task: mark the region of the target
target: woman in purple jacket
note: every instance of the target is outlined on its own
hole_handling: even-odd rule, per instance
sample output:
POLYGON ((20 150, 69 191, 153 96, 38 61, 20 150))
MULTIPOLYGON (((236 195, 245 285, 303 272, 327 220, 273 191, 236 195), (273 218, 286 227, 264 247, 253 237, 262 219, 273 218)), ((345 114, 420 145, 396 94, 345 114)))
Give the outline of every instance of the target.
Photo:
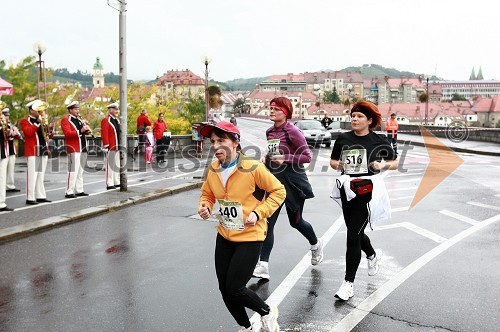
MULTIPOLYGON (((271 100, 270 105, 270 120, 274 122, 273 126, 266 131, 268 144, 267 155, 262 159, 271 173, 275 175, 285 187, 287 194, 284 204, 286 209, 290 225, 301 233, 308 241, 311 246, 311 265, 317 265, 323 260, 323 247, 322 240, 318 239, 311 224, 303 219, 302 214, 305 200, 314 197, 311 186, 308 180, 303 164, 311 162, 311 154, 303 133, 294 125, 286 121, 292 117, 293 108, 289 99, 285 97, 278 97, 271 100)), ((260 258, 253 273, 254 277, 270 279, 268 264, 269 258, 274 242, 273 230, 283 204, 281 205, 268 220, 268 232, 261 251, 260 258)))

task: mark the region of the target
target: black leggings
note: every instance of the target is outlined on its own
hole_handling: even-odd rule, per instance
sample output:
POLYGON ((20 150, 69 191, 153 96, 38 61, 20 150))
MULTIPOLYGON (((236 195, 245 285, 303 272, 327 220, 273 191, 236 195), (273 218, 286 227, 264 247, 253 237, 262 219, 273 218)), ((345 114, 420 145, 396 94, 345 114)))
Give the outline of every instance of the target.
POLYGON ((259 257, 259 253, 262 246, 262 242, 232 242, 227 240, 218 233, 216 241, 215 256, 215 268, 221 294, 224 302, 229 311, 239 325, 247 328, 251 326, 247 313, 245 308, 249 308, 262 316, 268 314, 270 310, 269 306, 254 292, 246 287, 247 282, 250 280, 259 257))
MULTIPOLYGON (((290 225, 292 227, 296 229, 308 240, 311 245, 317 244, 318 240, 311 224, 303 219, 302 214, 304 204, 305 200, 301 200, 298 210, 295 212, 293 211, 285 204, 290 225)), ((274 227, 278 218, 281 209, 283 204, 273 213, 273 215, 267 219, 268 223, 268 229, 266 238, 263 244, 260 256, 260 260, 263 261, 268 262, 274 243, 274 227)))
POLYGON ((347 229, 346 254, 346 267, 345 280, 347 281, 354 282, 355 277, 361 258, 361 250, 369 257, 375 253, 369 238, 364 232, 364 230, 368 222, 368 211, 367 204, 371 198, 371 194, 365 195, 370 197, 365 198, 363 195, 357 196, 348 202, 343 187, 341 190, 341 197, 343 214, 347 229))

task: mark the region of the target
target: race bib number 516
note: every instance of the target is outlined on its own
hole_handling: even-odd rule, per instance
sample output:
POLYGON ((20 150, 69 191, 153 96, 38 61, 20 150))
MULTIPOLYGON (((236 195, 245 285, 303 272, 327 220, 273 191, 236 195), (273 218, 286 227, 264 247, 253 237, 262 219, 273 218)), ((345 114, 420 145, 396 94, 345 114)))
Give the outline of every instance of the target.
POLYGON ((367 174, 368 172, 367 153, 366 149, 353 149, 351 150, 344 150, 342 153, 342 160, 344 164, 344 170, 345 174, 367 174))

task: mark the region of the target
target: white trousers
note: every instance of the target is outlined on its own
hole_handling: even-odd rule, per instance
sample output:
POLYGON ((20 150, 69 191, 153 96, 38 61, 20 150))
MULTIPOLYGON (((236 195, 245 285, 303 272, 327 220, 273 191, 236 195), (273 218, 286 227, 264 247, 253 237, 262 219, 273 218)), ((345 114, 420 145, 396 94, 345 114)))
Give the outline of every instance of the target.
POLYGON ((7 164, 8 162, 7 158, 1 159, 0 157, 0 209, 6 207, 6 178, 7 164))
POLYGON ((27 200, 33 201, 33 200, 46 198, 46 194, 44 184, 44 178, 47 164, 48 160, 48 156, 26 156, 27 162, 27 200))
POLYGON ((76 194, 84 192, 83 183, 83 177, 84 167, 86 163, 87 159, 87 153, 75 152, 68 155, 68 175, 67 188, 65 194, 70 195, 76 194))
POLYGON ((106 162, 106 186, 120 186, 120 151, 109 151, 105 154, 106 162))
POLYGON ((16 157, 15 155, 11 155, 7 157, 7 171, 6 188, 9 189, 15 189, 14 176, 16 157))

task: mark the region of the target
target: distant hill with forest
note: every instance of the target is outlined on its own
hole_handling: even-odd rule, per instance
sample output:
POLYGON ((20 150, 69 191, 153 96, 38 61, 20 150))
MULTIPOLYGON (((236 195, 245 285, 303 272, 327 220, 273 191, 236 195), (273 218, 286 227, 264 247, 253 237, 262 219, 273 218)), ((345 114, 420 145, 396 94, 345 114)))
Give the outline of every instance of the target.
MULTIPOLYGON (((375 64, 367 64, 360 66, 350 66, 337 71, 344 72, 351 72, 360 71, 363 78, 368 78, 377 77, 382 78, 386 76, 398 78, 401 77, 416 78, 424 75, 407 71, 402 71, 392 68, 388 68, 375 64)), ((220 86, 223 91, 232 91, 251 90, 255 89, 255 86, 265 80, 268 77, 255 77, 251 78, 239 78, 223 82, 210 80, 209 84, 216 84, 220 86)), ((86 71, 83 72, 79 70, 75 73, 71 73, 66 68, 54 70, 53 76, 54 80, 58 80, 61 82, 79 82, 83 85, 92 85, 92 75, 86 71)), ((119 76, 112 73, 107 73, 105 76, 105 83, 119 83, 119 76)), ((147 81, 148 84, 154 84, 155 80, 147 81)), ((336 71, 329 69, 319 70, 320 71, 336 71)), ((431 79, 440 79, 433 76, 431 79)))

